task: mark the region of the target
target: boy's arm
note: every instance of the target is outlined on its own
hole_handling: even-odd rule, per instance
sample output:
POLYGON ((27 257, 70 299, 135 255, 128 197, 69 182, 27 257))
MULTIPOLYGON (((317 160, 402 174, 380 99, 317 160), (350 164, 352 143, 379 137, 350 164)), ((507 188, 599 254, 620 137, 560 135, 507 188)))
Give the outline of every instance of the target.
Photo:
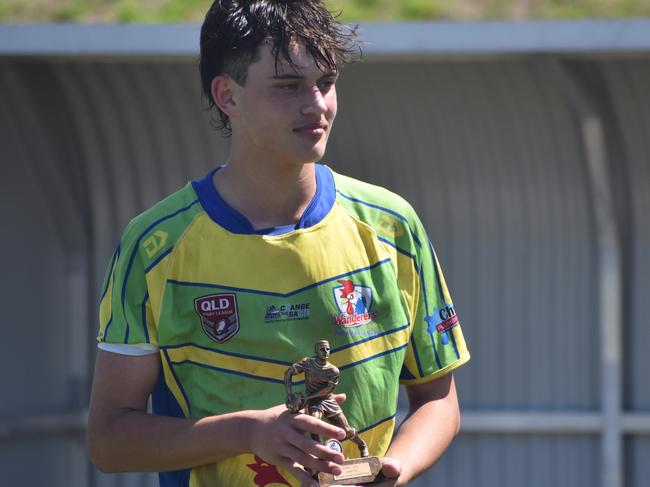
POLYGON ((215 462, 222 459, 247 452, 255 453, 266 461, 286 468, 302 481, 308 482, 312 479, 301 467, 306 467, 338 474, 343 456, 305 436, 303 431, 341 439, 345 436, 344 430, 304 414, 290 415, 283 405, 264 410, 243 411, 197 419, 177 418, 147 414, 147 401, 159 377, 160 361, 159 355, 129 356, 98 350, 88 421, 88 449, 92 462, 103 472, 136 471, 172 471, 215 462))
POLYGON ((406 387, 409 400, 409 413, 396 434, 383 460, 382 472, 391 479, 381 483, 378 487, 404 486, 431 466, 441 457, 459 431, 460 425, 460 413, 453 375, 449 373, 443 377, 421 384, 406 387))

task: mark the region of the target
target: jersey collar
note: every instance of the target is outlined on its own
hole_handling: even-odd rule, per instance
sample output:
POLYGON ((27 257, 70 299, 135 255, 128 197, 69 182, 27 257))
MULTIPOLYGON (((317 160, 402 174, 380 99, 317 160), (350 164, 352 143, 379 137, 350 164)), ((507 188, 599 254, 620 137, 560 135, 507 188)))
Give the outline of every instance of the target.
POLYGON ((213 183, 213 176, 222 166, 218 167, 201 179, 192 181, 192 185, 204 210, 216 223, 232 233, 263 235, 281 235, 297 229, 308 228, 318 223, 327 215, 334 205, 336 197, 336 191, 332 171, 326 166, 317 163, 315 167, 316 183, 316 192, 300 219, 295 225, 289 225, 256 230, 245 216, 226 203, 216 189, 213 183))

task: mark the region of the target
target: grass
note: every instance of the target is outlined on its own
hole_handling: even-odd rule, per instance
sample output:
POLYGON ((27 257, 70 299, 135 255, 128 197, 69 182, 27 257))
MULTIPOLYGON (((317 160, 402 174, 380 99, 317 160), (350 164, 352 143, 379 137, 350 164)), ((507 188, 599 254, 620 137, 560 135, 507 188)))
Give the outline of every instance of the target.
MULTIPOLYGON (((467 20, 587 18, 615 18, 650 17, 650 0, 421 0, 324 0, 330 9, 343 12, 340 18, 344 21, 467 20)), ((211 2, 207 0, 0 0, 0 22, 142 22, 146 23, 201 22, 211 2)))

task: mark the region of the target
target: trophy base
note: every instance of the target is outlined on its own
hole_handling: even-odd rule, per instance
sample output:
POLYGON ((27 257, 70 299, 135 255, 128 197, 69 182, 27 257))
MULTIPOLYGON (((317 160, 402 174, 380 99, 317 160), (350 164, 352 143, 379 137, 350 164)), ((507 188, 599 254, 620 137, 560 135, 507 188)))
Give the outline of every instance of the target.
POLYGON ((346 485, 355 485, 372 483, 377 480, 382 480, 380 458, 375 456, 365 457, 345 460, 342 465, 342 474, 335 476, 328 473, 320 472, 318 475, 319 486, 346 485))

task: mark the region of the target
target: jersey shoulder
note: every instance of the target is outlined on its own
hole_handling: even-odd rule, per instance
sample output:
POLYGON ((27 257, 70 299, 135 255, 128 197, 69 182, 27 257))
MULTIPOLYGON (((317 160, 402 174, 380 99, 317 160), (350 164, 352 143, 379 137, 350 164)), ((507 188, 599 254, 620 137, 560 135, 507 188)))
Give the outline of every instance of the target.
POLYGON ((374 229, 380 239, 414 252, 416 247, 421 247, 421 242, 427 239, 420 221, 413 207, 401 196, 385 188, 342 175, 334 173, 338 202, 352 215, 374 229))
POLYGON ((365 182, 351 177, 338 174, 333 172, 336 186, 338 194, 344 199, 352 202, 375 206, 379 209, 389 210, 407 218, 415 216, 415 212, 411 205, 401 196, 383 187, 365 182))
POLYGON ((123 233, 121 244, 122 249, 130 248, 139 252, 146 266, 164 254, 168 253, 197 215, 203 211, 202 207, 190 182, 186 186, 168 196, 131 220, 127 225, 123 233))

